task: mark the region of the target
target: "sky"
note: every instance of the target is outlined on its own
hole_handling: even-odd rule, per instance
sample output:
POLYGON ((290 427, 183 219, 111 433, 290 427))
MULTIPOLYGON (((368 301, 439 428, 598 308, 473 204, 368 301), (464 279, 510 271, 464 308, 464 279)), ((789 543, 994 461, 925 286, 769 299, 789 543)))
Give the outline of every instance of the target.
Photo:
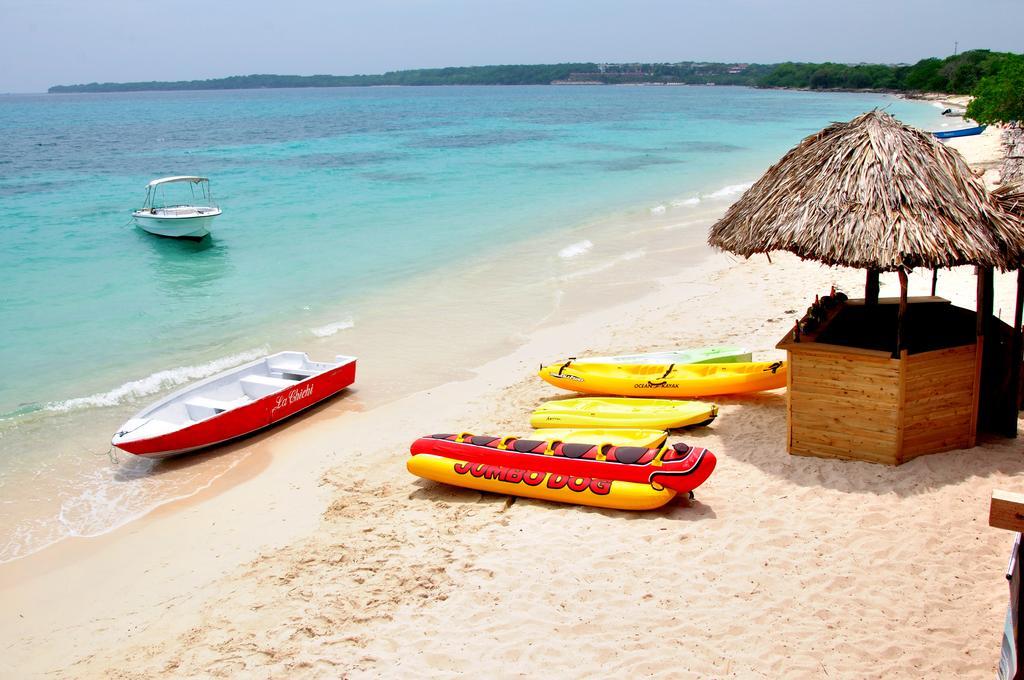
POLYGON ((51 85, 149 80, 191 80, 257 73, 343 75, 427 67, 570 62, 655 62, 700 61, 746 62, 815 61, 896 63, 952 54, 955 48, 1024 52, 1024 0, 713 0, 366 0, 173 0, 0 0, 0 92, 41 92, 51 85))

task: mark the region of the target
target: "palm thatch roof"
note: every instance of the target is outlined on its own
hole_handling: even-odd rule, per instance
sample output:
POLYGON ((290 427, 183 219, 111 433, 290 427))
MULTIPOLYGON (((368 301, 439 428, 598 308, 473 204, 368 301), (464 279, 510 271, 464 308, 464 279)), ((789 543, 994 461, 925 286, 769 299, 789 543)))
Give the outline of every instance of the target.
POLYGON ((747 257, 782 249, 827 264, 891 271, 902 267, 948 267, 967 264, 1011 268, 1024 250, 1024 228, 1001 209, 959 153, 938 143, 930 134, 903 124, 877 108, 846 123, 835 123, 805 139, 768 170, 712 228, 708 240, 714 246, 747 257))
POLYGON ((1004 183, 991 192, 994 199, 1003 211, 1019 219, 1024 220, 1024 184, 1017 180, 1016 182, 1004 183))

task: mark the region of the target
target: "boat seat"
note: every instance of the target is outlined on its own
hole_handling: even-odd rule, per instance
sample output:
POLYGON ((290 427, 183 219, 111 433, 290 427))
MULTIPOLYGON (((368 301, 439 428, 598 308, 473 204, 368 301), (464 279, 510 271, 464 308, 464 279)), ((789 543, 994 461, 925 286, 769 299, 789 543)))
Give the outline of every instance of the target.
POLYGON ((568 443, 561 446, 561 453, 564 457, 576 459, 581 458, 589 451, 594 448, 594 445, 588 444, 568 443))
POLYGON ((277 372, 281 373, 283 378, 287 379, 292 376, 299 380, 318 375, 323 372, 323 369, 315 369, 298 367, 276 366, 271 365, 269 368, 271 372, 277 372))
POLYGON ((195 421, 203 420, 236 407, 249 401, 244 398, 231 401, 226 401, 208 398, 201 396, 196 396, 189 399, 185 402, 186 409, 190 418, 195 421))
POLYGON ((297 381, 288 379, 257 375, 249 375, 240 379, 239 383, 244 393, 254 400, 262 398, 294 385, 297 381))
POLYGON ((643 447, 624 446, 615 448, 615 457, 616 461, 626 464, 636 464, 642 457, 648 453, 648 447, 643 447))

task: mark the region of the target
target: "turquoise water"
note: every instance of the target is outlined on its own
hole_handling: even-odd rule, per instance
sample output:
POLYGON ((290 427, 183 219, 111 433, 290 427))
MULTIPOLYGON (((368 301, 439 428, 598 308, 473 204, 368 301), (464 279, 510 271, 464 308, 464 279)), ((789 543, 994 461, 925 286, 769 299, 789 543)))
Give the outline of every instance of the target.
MULTIPOLYGON (((351 296, 466 255, 635 202, 720 187, 744 168, 774 157, 803 136, 836 119, 846 119, 879 102, 879 98, 720 88, 552 87, 257 91, 241 92, 11 97, 0 100, 0 124, 8 141, 0 167, 0 265, 6 276, 0 307, 0 362, 7 378, 0 386, 0 415, 81 396, 72 385, 98 391, 137 376, 126 368, 161 365, 159 353, 202 354, 211 342, 227 347, 299 306, 351 296), (156 176, 200 173, 212 176, 215 195, 225 209, 209 242, 197 245, 156 239, 126 224, 129 211, 141 203, 145 183, 156 176)), ((894 112, 911 118, 922 106, 891 101, 894 112)))
MULTIPOLYGON (((907 122, 927 127, 938 124, 937 107, 875 95, 806 93, 714 87, 605 87, 569 86, 341 89, 0 97, 0 270, 4 274, 0 302, 0 492, 13 470, 40 454, 40 431, 68 427, 70 414, 96 413, 95 422, 117 422, 162 391, 275 346, 277 338, 330 337, 368 319, 388 320, 400 311, 365 303, 384 288, 495 256, 510 245, 560 233, 615 211, 680 209, 753 179, 798 140, 828 124, 881 105, 907 122), (140 205, 149 179, 176 174, 207 174, 224 214, 213 223, 213 237, 197 244, 155 238, 129 224, 129 212, 140 205), (30 421, 35 440, 19 439, 30 421), (345 314, 360 308, 356 321, 345 314)), ((495 288, 517 286, 515 273, 492 281, 495 288)), ((87 462, 90 484, 96 483, 94 460, 87 462)), ((8 555, 26 550, 21 541, 8 555)))

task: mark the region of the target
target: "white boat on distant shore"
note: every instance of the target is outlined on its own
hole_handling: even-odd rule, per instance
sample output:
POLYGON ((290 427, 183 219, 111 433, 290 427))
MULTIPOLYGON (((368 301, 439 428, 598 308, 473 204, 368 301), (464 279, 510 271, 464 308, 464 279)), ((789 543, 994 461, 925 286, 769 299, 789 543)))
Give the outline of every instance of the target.
POLYGON ((178 238, 200 239, 209 234, 210 222, 223 212, 213 201, 208 178, 196 176, 173 176, 153 180, 147 184, 146 198, 142 208, 131 213, 139 227, 152 234, 165 237, 178 238), (191 201, 187 203, 166 202, 163 189, 167 184, 187 183, 191 190, 191 201))

